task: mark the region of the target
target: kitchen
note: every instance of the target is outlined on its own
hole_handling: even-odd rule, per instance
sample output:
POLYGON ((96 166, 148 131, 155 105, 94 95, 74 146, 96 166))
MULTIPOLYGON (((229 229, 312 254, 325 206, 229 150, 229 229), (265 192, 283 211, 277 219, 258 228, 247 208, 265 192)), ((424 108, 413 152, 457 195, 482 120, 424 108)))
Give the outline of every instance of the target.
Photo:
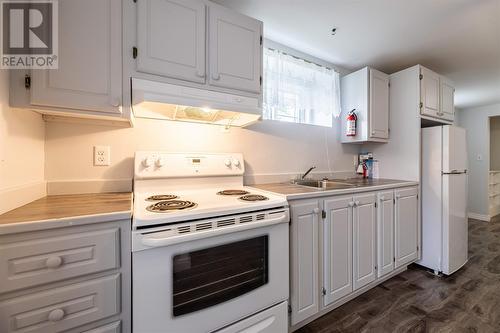
POLYGON ((490 154, 472 139, 483 135, 480 124, 500 113, 498 88, 499 27, 494 18, 500 14, 498 1, 404 4, 384 3, 391 11, 381 11, 376 4, 317 2, 309 14, 306 2, 260 1, 147 0, 57 1, 53 7, 58 35, 58 69, 1 69, 0 214, 0 332, 228 332, 341 331, 475 328, 481 331, 496 331, 494 305, 496 267, 495 218, 488 213, 488 170, 490 154), (440 210, 452 207, 449 216, 461 222, 456 234, 436 240, 457 245, 449 255, 434 248, 428 257, 426 242, 431 229, 441 217, 440 210), (250 264, 255 275, 246 288, 230 285, 250 264), (467 169, 466 183, 447 191, 444 172, 458 178, 467 169), (467 166, 443 168, 445 147, 467 166), (442 140, 455 137, 447 144, 424 144, 434 128, 442 140), (417 32, 418 14, 428 12, 426 31, 417 32), (204 274, 195 266, 203 251, 209 253, 204 274), (439 192, 457 195, 427 200, 439 183, 439 192), (305 30, 295 21, 316 18, 318 22, 305 30), (212 265, 223 252, 228 252, 227 265, 212 265), (442 263, 446 257, 459 258, 449 271, 442 263), (484 54, 480 66, 469 59, 484 54), (441 15, 449 20, 449 26, 443 28, 441 15), (403 37, 393 28, 404 25, 403 37), (371 24, 382 25, 375 34, 371 24), (362 180, 363 172, 374 178, 362 180))

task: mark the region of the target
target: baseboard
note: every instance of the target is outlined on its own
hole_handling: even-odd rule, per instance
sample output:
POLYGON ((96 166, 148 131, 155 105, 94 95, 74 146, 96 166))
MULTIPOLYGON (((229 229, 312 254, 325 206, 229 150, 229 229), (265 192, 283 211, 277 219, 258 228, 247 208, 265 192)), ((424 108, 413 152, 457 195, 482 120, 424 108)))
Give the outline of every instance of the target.
POLYGON ((132 192, 132 179, 105 179, 103 180, 69 180, 47 181, 47 191, 48 195, 78 194, 89 193, 100 193, 123 192, 132 192))
POLYGON ((6 212, 19 207, 46 196, 47 194, 47 183, 44 181, 38 181, 40 182, 35 182, 7 188, 0 190, 0 215, 6 212))
POLYGON ((489 222, 490 222, 491 218, 490 215, 480 214, 472 212, 468 212, 468 218, 469 218, 482 221, 489 222))

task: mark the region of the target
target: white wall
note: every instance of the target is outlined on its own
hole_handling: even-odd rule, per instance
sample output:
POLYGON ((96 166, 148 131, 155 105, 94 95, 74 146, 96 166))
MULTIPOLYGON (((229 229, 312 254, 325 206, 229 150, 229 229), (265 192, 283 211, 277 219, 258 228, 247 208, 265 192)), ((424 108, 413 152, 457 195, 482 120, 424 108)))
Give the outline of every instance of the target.
POLYGON ((0 214, 4 212, 39 198, 45 195, 46 185, 44 179, 44 148, 45 126, 40 115, 28 110, 15 110, 9 107, 9 76, 7 70, 0 70, 0 214))
POLYGON ((136 119, 135 128, 117 128, 93 125, 59 123, 51 122, 47 123, 46 148, 46 179, 49 183, 49 193, 69 193, 74 191, 119 190, 130 189, 130 182, 133 176, 133 159, 135 150, 151 150, 209 152, 243 152, 246 164, 246 183, 273 181, 279 179, 288 179, 292 175, 303 172, 313 165, 317 166, 317 172, 329 172, 329 167, 334 171, 354 172, 353 156, 357 154, 358 147, 340 144, 338 134, 341 126, 330 128, 270 121, 264 121, 245 128, 233 128, 226 132, 219 126, 211 125, 141 119, 136 119), (106 167, 93 167, 93 145, 110 145, 112 166, 106 167), (114 180, 115 185, 106 184, 102 181, 114 180))
POLYGON ((489 212, 488 201, 488 185, 490 158, 489 141, 490 137, 489 132, 489 117, 500 115, 500 103, 492 105, 468 109, 464 109, 458 112, 458 124, 467 129, 467 136, 469 163, 469 197, 468 206, 470 213, 488 216, 489 212), (480 161, 478 155, 482 158, 480 161))
POLYGON ((500 170, 500 117, 492 117, 490 123, 490 170, 494 170, 496 171, 500 170))

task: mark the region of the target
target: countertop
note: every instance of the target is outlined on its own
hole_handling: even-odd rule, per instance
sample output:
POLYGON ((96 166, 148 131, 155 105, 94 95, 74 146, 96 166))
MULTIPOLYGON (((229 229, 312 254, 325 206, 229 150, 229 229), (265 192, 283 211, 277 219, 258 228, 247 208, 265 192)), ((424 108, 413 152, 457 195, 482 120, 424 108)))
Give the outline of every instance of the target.
POLYGON ((331 181, 347 183, 355 185, 356 186, 342 189, 322 189, 288 183, 274 183, 250 185, 251 187, 285 196, 287 200, 292 200, 318 197, 343 194, 351 194, 369 191, 373 191, 419 185, 419 182, 388 179, 372 179, 351 178, 347 179, 336 179, 331 181))
POLYGON ((47 196, 15 209, 0 215, 0 234, 29 231, 54 228, 72 225, 85 224, 128 219, 132 218, 132 193, 97 193, 95 194, 57 195, 47 196))

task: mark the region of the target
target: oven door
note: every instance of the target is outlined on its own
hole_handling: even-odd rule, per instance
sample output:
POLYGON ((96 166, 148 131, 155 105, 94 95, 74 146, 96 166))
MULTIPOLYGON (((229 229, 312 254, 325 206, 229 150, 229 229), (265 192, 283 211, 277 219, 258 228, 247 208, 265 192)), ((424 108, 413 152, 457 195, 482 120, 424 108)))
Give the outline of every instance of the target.
MULTIPOLYGON (((289 282, 289 270, 288 223, 280 223, 267 226, 164 246, 153 247, 133 253, 133 324, 134 332, 210 332, 223 327, 284 301, 288 298, 289 282)), ((150 237, 150 233, 143 236, 150 237)))

